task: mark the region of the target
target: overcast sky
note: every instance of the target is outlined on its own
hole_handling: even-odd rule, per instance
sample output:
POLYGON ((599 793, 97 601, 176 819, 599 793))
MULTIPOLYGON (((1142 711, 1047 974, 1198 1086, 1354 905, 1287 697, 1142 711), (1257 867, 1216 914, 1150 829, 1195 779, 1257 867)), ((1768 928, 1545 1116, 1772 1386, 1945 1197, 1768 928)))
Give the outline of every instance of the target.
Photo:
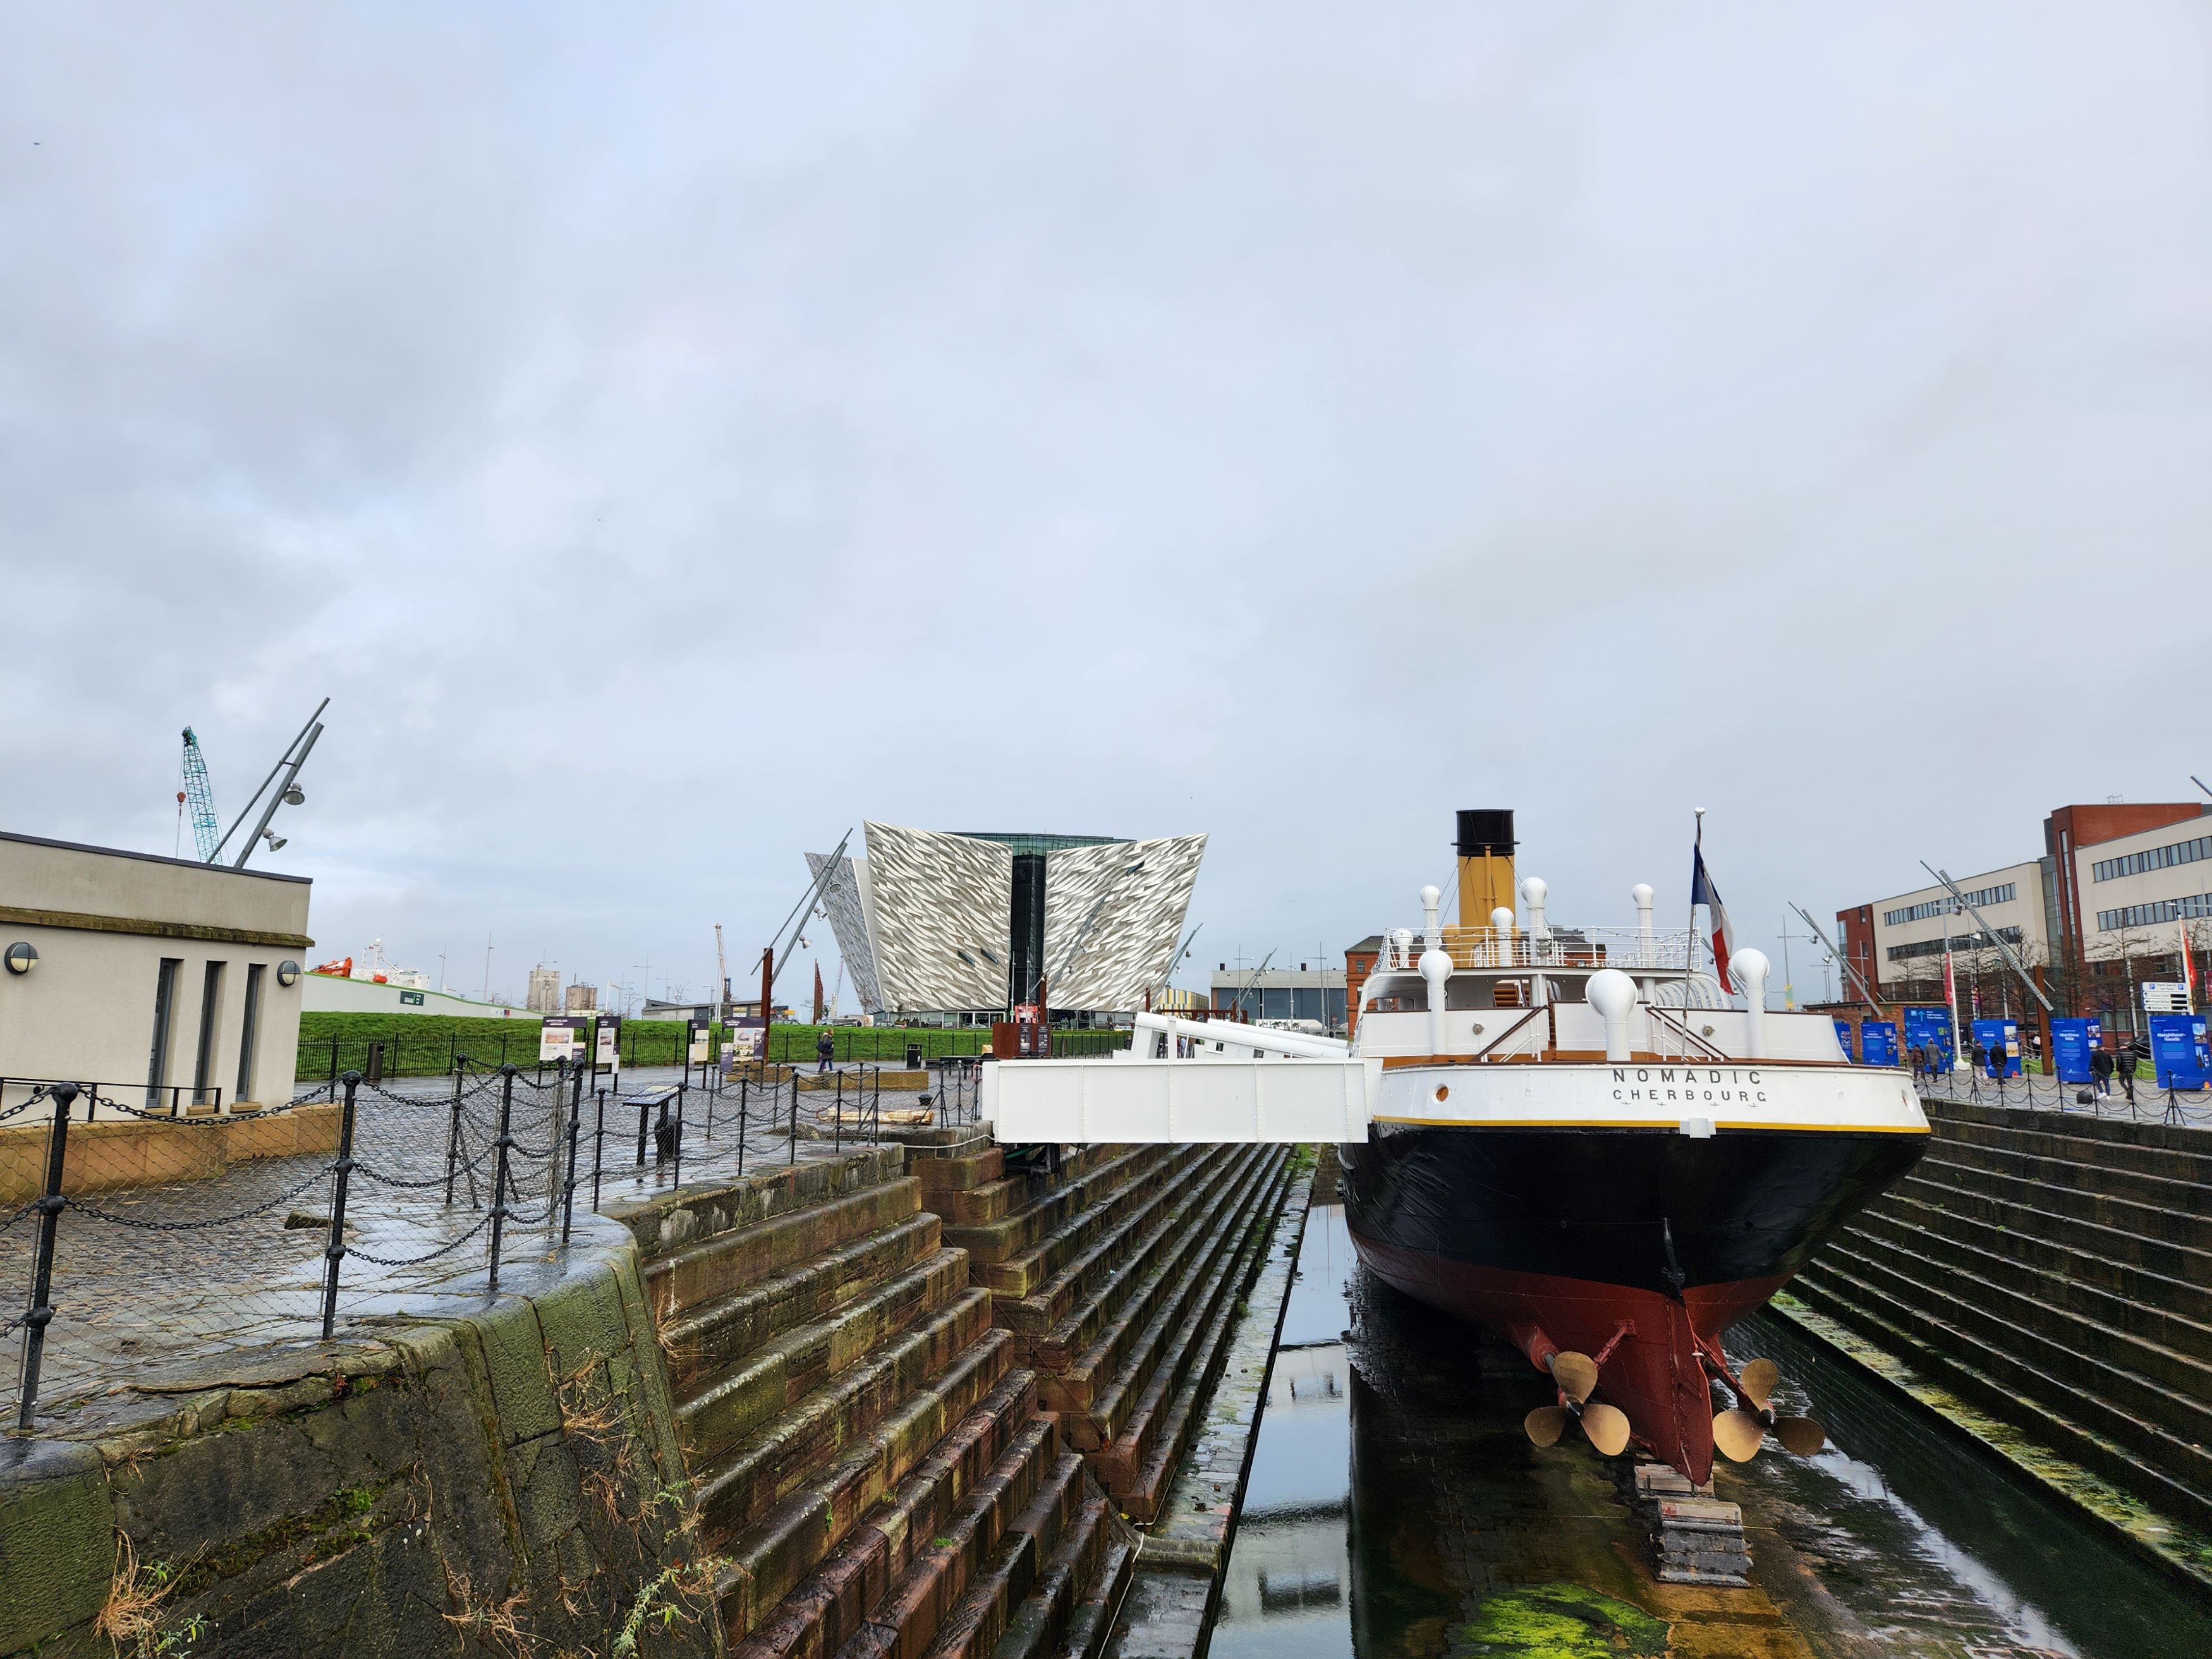
POLYGON ((2201 4, 1255 7, 9 6, 0 12, 1 829, 169 853, 181 726, 199 731, 226 820, 320 696, 333 700, 277 866, 312 876, 322 951, 386 950, 464 988, 520 995, 526 965, 705 989, 720 921, 741 981, 819 851, 857 823, 1212 837, 1194 908, 1201 961, 1306 958, 1417 916, 1415 890, 1448 878, 1454 808, 1510 805, 1557 923, 1629 924, 1634 881, 1683 908, 1692 807, 1741 933, 1778 954, 1786 900, 1820 913, 1918 885, 1921 856, 1964 874, 2034 854, 2051 805, 2186 798, 2212 768, 2204 689, 2212 639, 2212 27, 2201 4))

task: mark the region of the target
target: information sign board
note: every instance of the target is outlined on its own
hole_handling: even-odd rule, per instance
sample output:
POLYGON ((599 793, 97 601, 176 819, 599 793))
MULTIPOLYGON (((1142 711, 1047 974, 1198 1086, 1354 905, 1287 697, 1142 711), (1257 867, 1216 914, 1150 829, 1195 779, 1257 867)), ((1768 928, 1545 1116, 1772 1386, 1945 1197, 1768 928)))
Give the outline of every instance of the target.
POLYGON ((1984 1065, 1984 1073, 1993 1079, 1999 1075, 1994 1056, 2000 1042, 2006 1052, 2002 1076, 2014 1079, 2022 1074, 2018 1022, 2011 1019, 1989 1018, 1973 1020, 1971 1027, 1974 1041, 1982 1046, 1987 1056, 1984 1065))
POLYGON ((704 1064, 708 1058, 710 1022, 702 1019, 693 1018, 688 1021, 688 1059, 690 1063, 704 1064))
POLYGON ((2101 1044, 2101 1022, 2095 1018, 2067 1018, 2051 1021, 2055 1065, 2057 1079, 2067 1084, 2089 1084, 2093 1079, 2091 1055, 2101 1044))
POLYGON ((619 1042, 620 1016, 602 1013, 597 1017, 594 1051, 594 1068, 618 1074, 620 1065, 619 1042))
POLYGON ((2203 1090, 2212 1070, 2212 1056, 2208 1056, 2206 1018, 2199 1014, 2154 1014, 2149 1018, 2152 1059, 2158 1088, 2193 1091, 2203 1090))
POLYGON ((2187 983, 2180 981, 2145 981, 2139 986, 2142 1007, 2147 1013, 2185 1015, 2191 1012, 2187 983))
POLYGON ((550 1063, 564 1058, 580 1062, 584 1051, 583 1018, 579 1016, 549 1016, 541 1024, 539 1058, 540 1063, 550 1063))
POLYGON ((1854 1060, 1853 1032, 1850 1021, 1839 1018, 1832 1019, 1837 1038, 1844 1060, 1848 1061, 1854 1060))
POLYGON ((1942 1069, 1949 1071, 1954 1060, 1951 1024, 1948 1008, 1939 1006, 1908 1006, 1902 1010, 1904 1038, 1912 1065, 1920 1066, 1923 1048, 1931 1041, 1937 1045, 1942 1069))
POLYGON ((1860 1023, 1861 1062, 1869 1066, 1895 1066, 1899 1061, 1897 1026, 1893 1021, 1863 1019, 1860 1023))

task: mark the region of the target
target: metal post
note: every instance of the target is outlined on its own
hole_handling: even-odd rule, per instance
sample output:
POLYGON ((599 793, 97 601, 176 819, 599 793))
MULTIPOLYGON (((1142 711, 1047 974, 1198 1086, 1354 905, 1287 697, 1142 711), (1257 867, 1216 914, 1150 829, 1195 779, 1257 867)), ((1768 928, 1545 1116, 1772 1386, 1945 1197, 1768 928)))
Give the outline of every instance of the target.
POLYGON ((325 1341, 332 1338, 340 1267, 346 1252, 343 1239, 344 1214, 351 1171, 355 1166, 352 1150, 356 1114, 356 1091, 361 1080, 360 1073, 349 1072, 343 1079, 345 1092, 342 1114, 337 1159, 334 1164, 335 1179, 329 1240, 325 1252, 326 1265, 321 1336, 325 1341))
POLYGON ((879 1063, 875 1066, 874 1086, 871 1099, 872 1145, 880 1145, 880 1075, 882 1068, 879 1063))
POLYGON ((791 1080, 792 1089, 789 1144, 789 1163, 795 1167, 799 1108, 799 1072, 794 1066, 791 1080))
POLYGON ((739 1179, 743 1178, 747 1125, 748 1079, 741 1076, 738 1157, 738 1173, 739 1179))
POLYGON ((27 1331, 19 1396, 18 1430, 27 1434, 32 1428, 43 1356, 45 1334, 54 1312, 50 1298, 52 1263, 59 1216, 66 1202, 62 1194, 69 1113, 79 1092, 78 1085, 64 1082, 53 1087, 54 1114, 50 1130, 46 1176, 42 1196, 39 1202, 40 1222, 35 1241, 29 1311, 23 1321, 27 1331))
POLYGON ((836 1082, 835 1114, 833 1117, 833 1153, 842 1156, 842 1070, 837 1070, 835 1074, 836 1082))
POLYGON ((676 1131, 674 1166, 672 1185, 680 1186, 684 1140, 684 1111, 688 1091, 688 1064, 685 1080, 679 1084, 678 1089, 675 1126, 676 1131))
POLYGON ((338 1037, 335 1035, 331 1037, 330 1064, 328 1098, 334 1102, 337 1097, 338 1071, 338 1037))
POLYGON ((645 1154, 648 1129, 648 1119, 649 1107, 645 1103, 644 1092, 641 1091, 638 1103, 638 1119, 635 1152, 635 1167, 641 1170, 645 1162, 645 1154))
POLYGON ((562 1238, 563 1245, 568 1243, 573 1223, 574 1200, 578 1180, 577 1162, 580 1119, 580 1099, 583 1085, 583 1072, 579 1066, 573 1074, 568 1118, 567 1176, 565 1187, 562 1238))
POLYGON ((599 1205, 605 1131, 605 1115, 607 1091, 603 1087, 594 1087, 596 1102, 595 1154, 592 1207, 596 1212, 599 1205))
POLYGON ((507 1197, 510 1150, 514 1144, 512 1133, 512 1106, 515 1066, 501 1064, 503 1081, 491 1220, 489 1254, 489 1291, 497 1292, 504 1221, 508 1212, 507 1197))
POLYGON ((457 1056, 454 1070, 444 1201, 449 1207, 453 1201, 456 1170, 459 1159, 462 1085, 466 1056, 457 1056))

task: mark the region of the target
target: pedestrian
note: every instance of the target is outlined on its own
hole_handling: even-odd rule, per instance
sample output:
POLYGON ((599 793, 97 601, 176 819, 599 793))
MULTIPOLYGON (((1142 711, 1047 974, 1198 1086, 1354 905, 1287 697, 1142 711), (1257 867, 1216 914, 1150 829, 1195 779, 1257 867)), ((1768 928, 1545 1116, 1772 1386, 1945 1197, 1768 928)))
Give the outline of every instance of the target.
POLYGON ((2006 1074, 2008 1060, 2008 1053, 2003 1040, 2000 1037, 1990 1047, 1989 1054, 1990 1075, 1994 1079, 2001 1080, 2006 1074))
POLYGON ((835 1057, 835 1041, 831 1031, 826 1027, 820 1031, 817 1045, 817 1075, 830 1072, 833 1067, 835 1057))
POLYGON ((2131 1108, 2136 1103, 2135 1089, 2137 1054, 2136 1043, 2132 1040, 2121 1046, 2116 1061, 2116 1067, 2127 1100, 2131 1108))
POLYGON ((2112 1081, 2115 1067, 2114 1057, 2109 1050, 2100 1047, 2091 1052, 2090 1066, 2096 1091, 2100 1097, 2109 1097, 2112 1092, 2112 1081))
POLYGON ((1979 1038, 1975 1038, 1972 1045, 1972 1060, 1977 1070, 1986 1073, 1989 1057, 1989 1050, 1979 1038))

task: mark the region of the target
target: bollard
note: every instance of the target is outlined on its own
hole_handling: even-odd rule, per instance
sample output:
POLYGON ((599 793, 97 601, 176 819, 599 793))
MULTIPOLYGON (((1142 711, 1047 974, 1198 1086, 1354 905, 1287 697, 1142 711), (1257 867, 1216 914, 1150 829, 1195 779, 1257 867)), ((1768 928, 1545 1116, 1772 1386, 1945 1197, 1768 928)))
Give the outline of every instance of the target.
POLYGON ((31 1431, 43 1357, 45 1334, 55 1314, 51 1303, 51 1279, 58 1218, 66 1203, 62 1193, 69 1113, 80 1091, 77 1085, 62 1082, 51 1091, 55 1108, 50 1132, 46 1176, 39 1206, 39 1229, 35 1237, 30 1307, 24 1319, 26 1339, 19 1403, 18 1430, 27 1434, 31 1431))
POLYGON ((688 1069, 687 1066, 686 1080, 678 1086, 675 1127, 675 1155, 672 1185, 680 1186, 684 1142, 684 1111, 688 1091, 688 1069))
POLYGON ((635 1167, 641 1170, 645 1162, 645 1152, 648 1130, 648 1117, 650 1109, 641 1096, 638 1104, 638 1120, 635 1153, 635 1167))
POLYGON ((739 1123, 738 1149, 738 1176, 743 1178, 747 1127, 747 1079, 740 1077, 739 1123))
POLYGON ((504 1221, 507 1214, 507 1195, 510 1150, 514 1144, 511 1130, 514 1082, 517 1067, 504 1063, 500 1068, 503 1079, 491 1221, 489 1255, 489 1291, 497 1292, 504 1221))
POLYGON ((799 1092, 798 1072, 794 1066, 792 1079, 792 1099, 790 1116, 789 1163, 795 1167, 798 1137, 799 1092))
POLYGON ((842 1156, 842 1125, 843 1115, 842 1086, 843 1073, 842 1070, 836 1073, 836 1086, 833 1120, 833 1156, 842 1156))
POLYGON ((322 1340, 332 1338, 340 1267, 346 1252, 343 1239, 344 1214, 351 1171, 355 1166, 352 1150, 356 1114, 356 1091, 362 1080, 360 1073, 349 1071, 342 1079, 344 1089, 337 1158, 333 1166, 335 1175, 330 1234, 325 1254, 327 1263, 323 1301, 322 1340))

